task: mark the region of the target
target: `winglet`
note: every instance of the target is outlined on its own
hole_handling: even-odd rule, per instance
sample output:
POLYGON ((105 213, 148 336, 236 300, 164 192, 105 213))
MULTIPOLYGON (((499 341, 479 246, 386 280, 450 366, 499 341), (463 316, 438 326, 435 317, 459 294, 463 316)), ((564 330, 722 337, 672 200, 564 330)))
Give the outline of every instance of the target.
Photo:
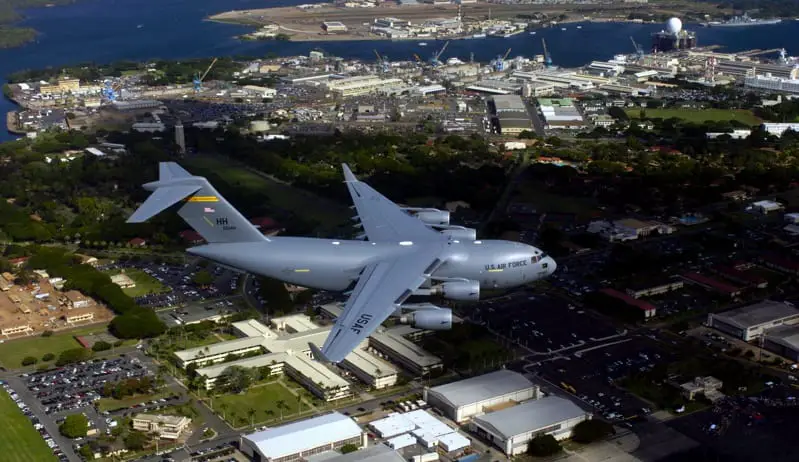
POLYGON ((329 364, 330 363, 331 363, 318 347, 314 344, 310 342, 309 341, 309 346, 313 355, 314 359, 320 362, 329 364))
POLYGON ((352 172, 350 168, 349 168, 347 164, 342 164, 342 167, 345 179, 345 182, 357 182, 358 180, 352 172))

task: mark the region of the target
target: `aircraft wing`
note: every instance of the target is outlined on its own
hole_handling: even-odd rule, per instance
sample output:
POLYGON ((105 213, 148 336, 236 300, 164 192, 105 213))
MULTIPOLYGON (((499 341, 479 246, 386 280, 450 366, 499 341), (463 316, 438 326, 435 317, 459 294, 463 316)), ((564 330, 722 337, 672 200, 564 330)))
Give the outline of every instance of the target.
POLYGON ((311 345, 317 359, 337 363, 346 357, 384 321, 420 286, 426 281, 428 276, 443 262, 440 258, 446 243, 436 243, 418 244, 418 250, 398 257, 380 261, 370 264, 364 269, 354 289, 334 327, 320 350, 311 345))
POLYGON ((446 236, 430 228, 418 219, 409 215, 403 211, 394 203, 366 184, 357 179, 347 165, 343 164, 345 180, 364 230, 368 239, 373 242, 388 241, 426 240, 424 241, 447 240, 446 236))

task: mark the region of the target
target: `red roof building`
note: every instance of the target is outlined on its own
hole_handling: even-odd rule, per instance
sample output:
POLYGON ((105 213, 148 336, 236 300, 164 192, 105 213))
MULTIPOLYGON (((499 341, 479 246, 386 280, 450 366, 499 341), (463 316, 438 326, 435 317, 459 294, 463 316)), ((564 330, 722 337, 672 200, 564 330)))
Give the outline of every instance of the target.
POLYGON ((185 230, 180 233, 180 237, 188 244, 197 245, 203 244, 205 241, 203 237, 200 234, 193 230, 185 230))
POLYGON ((135 247, 143 247, 146 245, 146 241, 144 239, 137 237, 138 238, 134 238, 129 241, 128 242, 129 245, 135 247))
POLYGON ((11 259, 9 261, 11 265, 18 268, 25 264, 29 259, 30 258, 26 256, 24 257, 19 257, 11 259))
POLYGON ((768 287, 768 282, 766 279, 756 275, 747 273, 736 268, 724 266, 716 266, 711 270, 725 278, 736 283, 741 284, 747 287, 764 288, 768 287))
POLYGON ((599 292, 623 302, 629 306, 639 309, 643 311, 645 319, 655 316, 656 312, 656 307, 646 301, 634 298, 627 294, 612 288, 602 288, 599 292))
POLYGON ((799 263, 792 260, 780 257, 774 256, 766 256, 761 258, 762 261, 766 267, 770 268, 786 273, 795 275, 799 275, 799 263))
POLYGON ((698 273, 690 272, 680 276, 687 282, 695 284, 710 290, 713 290, 726 296, 733 297, 740 295, 741 289, 713 278, 708 277, 698 273))

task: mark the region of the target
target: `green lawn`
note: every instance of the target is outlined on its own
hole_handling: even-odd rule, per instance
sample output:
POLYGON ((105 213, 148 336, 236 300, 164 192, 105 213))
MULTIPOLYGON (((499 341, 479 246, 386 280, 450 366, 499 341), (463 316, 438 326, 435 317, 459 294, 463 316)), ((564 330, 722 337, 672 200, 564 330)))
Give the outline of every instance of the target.
POLYGON ((12 369, 21 367, 21 360, 27 356, 32 356, 40 359, 38 364, 42 364, 41 358, 48 353, 52 353, 57 357, 59 353, 65 350, 80 347, 80 345, 74 337, 94 333, 107 332, 107 325, 96 325, 53 334, 51 337, 44 337, 38 336, 12 340, 7 340, 2 344, 0 344, 0 365, 7 368, 12 369))
POLYGON ((101 398, 97 403, 97 407, 100 412, 117 410, 118 409, 129 408, 137 404, 168 397, 173 396, 172 392, 167 390, 150 394, 129 396, 119 400, 111 398, 101 398))
MULTIPOLYGON (((130 297, 137 297, 149 294, 155 294, 167 292, 170 290, 156 279, 148 274, 140 270, 127 268, 124 272, 127 276, 134 280, 136 284, 135 287, 127 288, 123 289, 123 292, 130 297)), ((122 271, 116 270, 107 274, 110 276, 118 274, 122 271)))
POLYGON ((204 156, 200 156, 185 160, 187 168, 197 175, 203 175, 209 178, 212 182, 219 181, 226 183, 231 188, 243 188, 265 192, 274 206, 284 210, 295 212, 299 215, 315 220, 324 225, 329 226, 340 225, 349 215, 346 206, 300 189, 265 178, 245 168, 216 157, 204 156))
POLYGON ((3 417, 4 429, 0 437, 0 450, 4 455, 1 460, 12 462, 41 462, 57 460, 52 451, 45 443, 43 439, 33 427, 32 423, 28 419, 19 409, 16 404, 5 391, 0 391, 0 413, 3 417))
MULTIPOLYGON (((735 120, 748 125, 758 125, 763 122, 750 111, 746 110, 705 109, 682 109, 672 108, 670 109, 644 109, 645 115, 647 119, 659 118, 666 119, 673 118, 677 118, 685 120, 689 122, 700 123, 708 121, 726 121, 735 120)), ((629 117, 635 119, 640 118, 641 108, 629 108, 624 110, 629 117)))
POLYGON ((254 387, 243 394, 237 395, 226 395, 213 398, 213 409, 222 416, 235 427, 249 425, 250 419, 248 412, 252 408, 255 412, 252 422, 257 423, 275 419, 280 417, 279 401, 283 401, 285 405, 283 412, 284 417, 297 413, 299 409, 297 397, 292 394, 279 381, 254 387))

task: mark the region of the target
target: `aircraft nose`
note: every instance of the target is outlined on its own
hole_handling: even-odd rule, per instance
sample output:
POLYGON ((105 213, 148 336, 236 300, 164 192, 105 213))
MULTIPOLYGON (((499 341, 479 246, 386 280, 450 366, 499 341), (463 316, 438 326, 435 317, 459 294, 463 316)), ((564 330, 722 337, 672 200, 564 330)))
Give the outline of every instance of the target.
POLYGON ((548 276, 549 275, 553 274, 556 270, 557 268, 557 264, 553 258, 549 257, 548 257, 543 260, 547 263, 548 276))

